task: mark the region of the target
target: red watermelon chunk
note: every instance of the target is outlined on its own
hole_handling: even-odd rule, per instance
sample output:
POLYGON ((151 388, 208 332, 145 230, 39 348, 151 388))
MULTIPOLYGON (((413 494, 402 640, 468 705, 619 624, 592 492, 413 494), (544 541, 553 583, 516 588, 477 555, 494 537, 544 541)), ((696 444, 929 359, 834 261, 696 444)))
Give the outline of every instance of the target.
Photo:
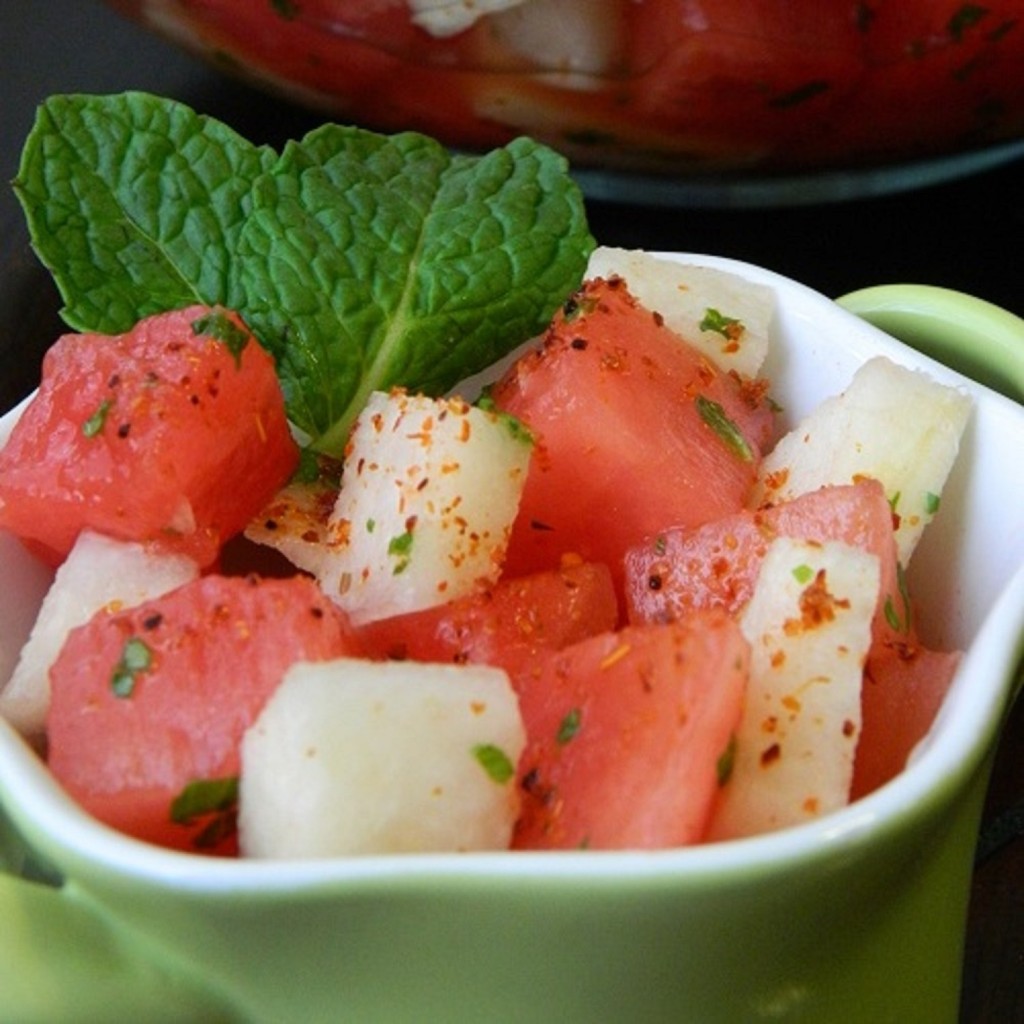
POLYGON ((661 317, 641 306, 618 277, 589 281, 554 319, 541 348, 522 357, 492 389, 494 404, 524 421, 538 439, 507 556, 507 573, 515 575, 557 566, 565 553, 609 565, 618 583, 626 548, 671 526, 693 526, 731 513, 745 506, 756 476, 762 447, 770 438, 773 417, 758 386, 720 371, 664 324, 661 317))
POLYGON ((671 621, 697 609, 720 608, 737 613, 750 598, 769 542, 778 535, 818 542, 839 541, 867 550, 880 558, 882 596, 872 625, 875 641, 906 640, 911 633, 911 623, 898 571, 892 512, 880 482, 866 478, 855 484, 827 486, 783 503, 754 511, 745 510, 695 528, 666 530, 651 541, 631 548, 625 557, 627 619, 634 623, 671 621))
POLYGON ((961 657, 960 652, 942 652, 930 650, 915 643, 893 643, 874 644, 867 662, 861 694, 862 726, 855 757, 851 799, 857 799, 871 792, 900 773, 917 743, 927 734, 948 691, 961 657))
POLYGON ((345 615, 305 576, 274 580, 210 575, 183 586, 165 596, 116 614, 101 613, 71 633, 51 671, 52 697, 48 720, 49 764, 56 778, 86 809, 110 825, 141 838, 179 848, 234 853, 232 830, 220 835, 217 802, 230 811, 230 790, 240 771, 240 740, 290 665, 299 660, 314 661, 361 653, 345 615), (171 808, 182 795, 195 797, 203 813, 171 808), (223 784, 229 791, 210 805, 211 790, 223 784))
POLYGON ((618 605, 609 570, 603 565, 582 563, 523 577, 501 580, 490 590, 420 611, 378 620, 359 627, 359 634, 368 654, 382 658, 407 659, 428 662, 485 663, 505 669, 513 679, 533 670, 542 654, 614 628, 618 619, 618 605))
POLYGON ((84 528, 125 540, 151 542, 209 565, 226 539, 239 532, 287 479, 299 459, 297 447, 291 438, 273 362, 234 313, 197 306, 144 319, 125 335, 70 334, 60 337, 44 358, 42 383, 0 454, 0 523, 53 561, 64 558, 84 528))
POLYGON ((722 612, 706 612, 672 624, 630 627, 591 638, 549 655, 539 674, 521 679, 517 685, 528 741, 518 766, 523 808, 512 843, 517 849, 658 848, 696 843, 703 838, 741 714, 750 650, 735 621, 722 612))

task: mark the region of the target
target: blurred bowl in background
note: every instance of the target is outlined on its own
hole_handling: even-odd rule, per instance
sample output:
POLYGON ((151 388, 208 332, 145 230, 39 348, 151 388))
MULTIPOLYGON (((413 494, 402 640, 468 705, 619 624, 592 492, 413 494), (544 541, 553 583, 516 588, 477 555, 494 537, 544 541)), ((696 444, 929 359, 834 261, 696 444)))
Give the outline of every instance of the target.
MULTIPOLYGON (((419 130, 470 151, 498 145, 526 133, 564 152, 579 169, 684 180, 711 176, 737 179, 863 171, 965 157, 968 171, 988 154, 1024 154, 1024 23, 1019 0, 826 0, 418 0, 108 0, 113 7, 233 74, 326 114, 382 131, 419 130)), ((942 165, 946 176, 962 165, 942 165)))

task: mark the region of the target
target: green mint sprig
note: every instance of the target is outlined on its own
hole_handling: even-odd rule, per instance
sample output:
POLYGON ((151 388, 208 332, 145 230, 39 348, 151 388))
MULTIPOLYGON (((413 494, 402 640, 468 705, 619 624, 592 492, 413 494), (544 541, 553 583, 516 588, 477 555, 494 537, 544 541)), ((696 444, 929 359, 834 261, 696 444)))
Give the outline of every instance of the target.
POLYGON ((340 456, 352 421, 371 390, 400 385, 436 394, 485 367, 545 327, 556 307, 579 285, 593 244, 582 199, 561 155, 524 137, 482 156, 456 155, 416 132, 387 136, 351 127, 325 125, 281 150, 251 144, 227 126, 171 100, 132 91, 112 96, 53 96, 42 105, 24 148, 15 187, 38 256, 50 268, 64 301, 63 319, 76 330, 124 332, 143 316, 199 302, 235 309, 275 357, 290 417, 320 452, 340 456))

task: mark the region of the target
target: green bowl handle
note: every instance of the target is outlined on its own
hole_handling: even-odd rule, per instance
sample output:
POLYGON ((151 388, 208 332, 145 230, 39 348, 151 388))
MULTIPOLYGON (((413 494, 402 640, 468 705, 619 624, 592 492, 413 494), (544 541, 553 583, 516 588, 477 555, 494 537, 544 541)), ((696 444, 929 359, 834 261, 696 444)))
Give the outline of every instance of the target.
POLYGON ((151 947, 148 943, 108 916, 84 894, 69 886, 57 887, 19 877, 0 869, 0 1019, 14 1021, 45 1021, 51 1024, 68 1024, 88 1020, 142 1020, 156 1024, 184 1020, 199 1022, 230 1021, 235 1015, 225 1011, 215 997, 151 947))
POLYGON ((975 380, 1019 402, 1024 403, 1024 319, 986 301, 955 291, 935 286, 899 284, 870 287, 847 294, 835 300, 844 308, 902 341, 975 380))

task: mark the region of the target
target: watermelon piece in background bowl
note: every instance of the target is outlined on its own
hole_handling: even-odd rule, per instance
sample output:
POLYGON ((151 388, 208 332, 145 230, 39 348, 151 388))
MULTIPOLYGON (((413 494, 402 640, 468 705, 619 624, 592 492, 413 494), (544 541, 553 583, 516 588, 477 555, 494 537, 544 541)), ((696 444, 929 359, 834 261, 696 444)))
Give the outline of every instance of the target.
MULTIPOLYGON (((924 642, 965 652, 937 722, 902 774, 859 802, 809 825, 742 840, 652 852, 577 851, 374 857, 281 863, 227 862, 157 849, 105 829, 70 802, 29 747, 0 722, 0 801, 4 810, 2 856, 49 878, 63 878, 61 889, 0 875, 0 896, 8 954, 0 979, 9 1007, 60 1021, 112 1015, 112 992, 130 1011, 150 1004, 158 1020, 173 997, 189 1020, 477 1020, 482 1009, 501 1020, 701 1019, 955 1020, 975 840, 996 740, 1018 690, 1024 642, 1024 470, 1006 454, 1024 446, 1024 408, 863 322, 876 317, 870 296, 859 295, 856 315, 800 284, 753 266, 696 255, 687 259, 732 270, 775 290, 779 302, 766 374, 773 380, 787 426, 844 386, 859 365, 879 354, 968 390, 975 405, 938 517, 925 533, 909 571, 924 642), (83 935, 91 936, 90 957, 109 971, 86 974, 78 965, 83 935), (48 986, 31 989, 20 978, 45 976, 48 986)), ((972 368, 985 361, 1019 402, 1013 367, 1024 362, 1024 323, 1017 344, 989 351, 987 309, 943 292, 966 316, 959 341, 943 357, 972 368)), ((33 568, 11 537, 0 537, 6 580, 3 601, 31 591, 33 568)), ((927 313, 927 302, 890 327, 901 334, 927 313)))

